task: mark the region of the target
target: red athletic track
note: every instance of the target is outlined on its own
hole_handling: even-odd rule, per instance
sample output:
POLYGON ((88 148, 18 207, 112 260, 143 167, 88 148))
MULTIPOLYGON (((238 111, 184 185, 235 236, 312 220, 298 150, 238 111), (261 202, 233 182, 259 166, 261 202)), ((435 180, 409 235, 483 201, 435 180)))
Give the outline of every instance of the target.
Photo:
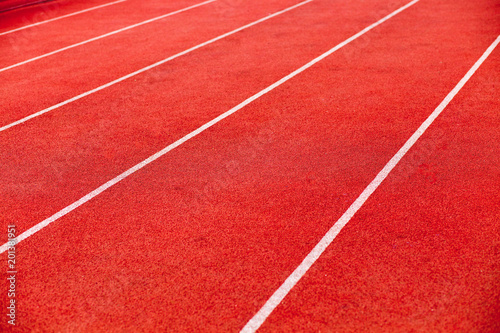
MULTIPOLYGON (((423 0, 249 105, 20 243, 18 247, 18 325, 15 332, 65 332, 238 331, 247 323, 410 136, 445 97, 500 33, 500 7, 495 0, 423 0)), ((365 332, 500 332, 500 313, 499 108, 500 50, 495 50, 473 77, 264 324, 260 331, 365 332)), ((21 233, 133 166, 408 2, 375 0, 356 1, 316 0, 137 76, 0 133, 0 212, 3 244, 7 239, 7 224, 15 224, 21 233)), ((0 73, 0 127, 260 18, 298 3, 290 0, 263 1, 222 0, 0 73)), ((135 23, 198 3, 193 1, 128 0, 118 4, 0 37, 0 68, 135 23)), ((36 17, 33 7, 0 15, 0 32, 16 28, 24 17, 36 17)), ((55 10, 60 16, 86 7, 63 0, 55 10)), ((5 313, 7 283, 3 279, 0 289, 5 313)), ((3 314, 0 329, 11 330, 3 314)))

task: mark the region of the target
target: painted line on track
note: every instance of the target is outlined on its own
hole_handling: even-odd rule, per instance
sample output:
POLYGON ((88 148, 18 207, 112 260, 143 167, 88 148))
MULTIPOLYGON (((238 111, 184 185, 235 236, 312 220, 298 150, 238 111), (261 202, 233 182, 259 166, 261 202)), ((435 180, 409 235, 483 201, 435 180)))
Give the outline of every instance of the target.
POLYGON ((26 60, 6 67, 0 69, 0 72, 2 72, 18 67, 49 56, 86 44, 120 33, 143 25, 157 21, 176 14, 208 4, 218 0, 209 0, 204 2, 197 4, 178 10, 150 19, 116 30, 96 37, 64 47, 26 60))
MULTIPOLYGON (((357 33, 301 67, 257 93, 242 102, 224 113, 215 118, 151 156, 122 173, 58 212, 27 230, 14 239, 14 242, 18 243, 38 232, 53 222, 64 216, 103 192, 114 185, 156 160, 177 147, 211 127, 244 107, 259 98, 278 87, 289 80, 312 66, 346 45, 397 14, 419 1, 415 0, 410 3, 393 12, 387 16, 357 33)), ((6 243, 0 247, 0 253, 5 252, 10 244, 6 243)))
POLYGON ((332 242, 343 228, 384 180, 402 158, 446 107, 467 82, 500 42, 500 36, 499 35, 480 58, 454 88, 400 149, 390 160, 346 211, 305 258, 302 262, 268 300, 264 305, 251 319, 240 332, 243 333, 253 333, 260 327, 272 312, 281 302, 290 291, 305 274, 332 242))
POLYGON ((164 59, 153 64, 119 78, 106 84, 100 86, 62 102, 11 123, 0 128, 0 132, 1 132, 51 111, 73 102, 87 96, 114 85, 130 78, 154 68, 174 59, 222 39, 243 30, 265 21, 303 5, 314 0, 307 0, 270 15, 219 36, 197 45, 186 50, 164 59))
POLYGON ((50 19, 43 21, 38 22, 28 25, 0 33, 0 36, 5 35, 22 30, 40 25, 58 20, 76 15, 94 10, 108 6, 116 4, 127 1, 128 0, 119 0, 117 1, 116 1, 100 5, 83 10, 69 14, 50 19))

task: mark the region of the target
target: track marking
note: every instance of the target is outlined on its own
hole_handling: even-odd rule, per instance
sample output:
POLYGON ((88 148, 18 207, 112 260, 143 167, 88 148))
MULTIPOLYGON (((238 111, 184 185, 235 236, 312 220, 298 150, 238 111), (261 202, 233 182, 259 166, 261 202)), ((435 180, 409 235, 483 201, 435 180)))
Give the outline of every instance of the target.
POLYGON ((320 241, 286 280, 274 293, 257 313, 251 319, 240 332, 243 333, 252 333, 256 331, 296 284, 305 274, 337 236, 342 229, 362 206, 414 144, 446 107, 500 42, 500 35, 497 38, 484 53, 481 57, 439 105, 400 149, 389 161, 360 195, 351 205, 348 209, 330 229, 320 241))
POLYGON ((137 75, 163 64, 176 58, 186 54, 222 39, 238 32, 286 12, 313 1, 314 0, 307 0, 270 15, 219 36, 197 45, 153 64, 119 78, 115 80, 62 102, 11 123, 0 128, 0 132, 4 131, 12 127, 23 123, 31 119, 75 101, 99 91, 137 75))
POLYGON ((0 36, 22 30, 36 26, 51 22, 61 19, 69 17, 101 8, 119 3, 126 1, 127 0, 120 0, 112 2, 93 7, 83 10, 69 14, 50 19, 32 24, 21 27, 4 32, 0 33, 0 36))
POLYGON ((218 0, 210 0, 197 4, 169 13, 150 19, 128 26, 93 38, 77 43, 49 52, 9 66, 0 69, 0 72, 6 71, 13 68, 44 58, 79 46, 93 42, 119 33, 125 31, 159 20, 203 5, 213 2, 218 0))
MULTIPOLYGON (((375 27, 419 1, 415 0, 404 6, 337 45, 331 49, 279 80, 259 92, 248 98, 239 104, 205 124, 158 152, 114 178, 99 187, 65 208, 27 230, 14 239, 18 242, 24 240, 75 209, 92 199, 106 190, 132 174, 194 137, 231 115, 262 96, 276 88, 307 69, 357 38, 361 36, 375 27)), ((8 247, 8 242, 0 247, 0 253, 5 252, 8 247)))

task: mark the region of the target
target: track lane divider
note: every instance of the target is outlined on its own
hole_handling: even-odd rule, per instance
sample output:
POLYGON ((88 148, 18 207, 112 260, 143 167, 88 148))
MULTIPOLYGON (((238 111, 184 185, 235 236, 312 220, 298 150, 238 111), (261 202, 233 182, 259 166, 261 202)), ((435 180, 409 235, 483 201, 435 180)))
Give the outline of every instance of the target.
POLYGON ((47 57, 70 49, 83 45, 105 38, 128 30, 150 23, 160 20, 173 15, 211 3, 218 0, 207 0, 207 1, 200 3, 178 10, 150 19, 107 33, 99 36, 58 49, 26 60, 6 67, 0 68, 0 72, 3 72, 47 57))
POLYGON ((50 19, 38 22, 7 31, 3 32, 0 33, 0 36, 9 34, 18 31, 51 22, 65 18, 77 15, 83 13, 98 9, 126 1, 127 0, 119 0, 117 1, 116 1, 100 5, 83 10, 50 19))
POLYGON ((414 133, 393 157, 389 161, 346 211, 328 231, 319 242, 285 281, 273 294, 262 307, 250 320, 240 332, 243 333, 253 333, 260 327, 272 312, 282 301, 290 291, 306 273, 336 237, 344 227, 378 187, 426 130, 441 113, 472 76, 500 42, 500 35, 496 40, 490 45, 480 58, 439 105, 414 133))
MULTIPOLYGON (((45 109, 35 113, 13 122, 0 128, 0 132, 1 132, 51 111, 73 102, 104 89, 114 85, 137 75, 159 66, 167 62, 189 53, 210 44, 248 28, 299 7, 314 0, 307 0, 255 21, 236 29, 226 33, 202 43, 176 54, 150 65, 105 84, 69 99, 45 109)), ((212 1, 216 0, 209 0, 212 1)))
MULTIPOLYGON (((215 118, 188 134, 156 153, 100 186, 96 189, 59 211, 53 215, 25 231, 13 240, 16 243, 20 242, 36 233, 55 221, 69 213, 111 187, 164 155, 192 138, 203 132, 262 96, 268 93, 338 50, 402 11, 408 8, 420 0, 415 0, 395 11, 342 42, 338 44, 329 50, 266 88, 255 94, 229 110, 215 118)), ((256 320, 252 319, 250 327, 254 327, 262 317, 259 312, 256 320)), ((5 252, 9 246, 9 242, 0 246, 0 253, 5 252)), ((311 0, 295 5, 294 7, 307 3, 311 0)), ((237 30, 233 30, 230 34, 234 33, 237 30)), ((262 313, 267 314, 266 310, 262 313)), ((291 6, 288 10, 293 9, 291 6)), ((272 15, 277 15, 279 12, 272 15)))

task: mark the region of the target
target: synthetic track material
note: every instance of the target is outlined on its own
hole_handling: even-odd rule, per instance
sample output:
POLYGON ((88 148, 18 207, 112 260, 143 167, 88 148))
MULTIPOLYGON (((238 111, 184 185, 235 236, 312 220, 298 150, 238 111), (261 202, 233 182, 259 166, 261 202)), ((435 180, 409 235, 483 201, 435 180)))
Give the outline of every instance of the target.
MULTIPOLYGON (((384 23, 117 184, 18 245, 18 331, 124 332, 177 331, 238 332, 288 277, 390 159, 438 105, 499 34, 494 0, 424 0, 384 23)), ((499 213, 495 205, 498 189, 498 50, 494 51, 439 117, 410 150, 260 328, 264 332, 291 331, 498 331, 499 213)), ((407 2, 317 0, 134 77, 0 134, 0 214, 3 225, 15 223, 19 232, 30 228, 141 161, 228 110, 407 2)), ((43 109, 298 2, 285 0, 260 2, 220 0, 209 5, 127 32, 2 73, 2 125, 43 109)), ((193 2, 129 1, 37 27, 29 44, 10 39, 0 57, 1 63, 13 63, 20 57, 74 43, 76 30, 82 39, 195 3, 193 2), (113 14, 117 21, 100 19, 113 14)), ((60 7, 61 15, 77 10, 74 4, 60 7)), ((0 331, 11 329, 1 320, 0 331)), ((6 280, 2 279, 0 289, 7 290, 6 280)))

